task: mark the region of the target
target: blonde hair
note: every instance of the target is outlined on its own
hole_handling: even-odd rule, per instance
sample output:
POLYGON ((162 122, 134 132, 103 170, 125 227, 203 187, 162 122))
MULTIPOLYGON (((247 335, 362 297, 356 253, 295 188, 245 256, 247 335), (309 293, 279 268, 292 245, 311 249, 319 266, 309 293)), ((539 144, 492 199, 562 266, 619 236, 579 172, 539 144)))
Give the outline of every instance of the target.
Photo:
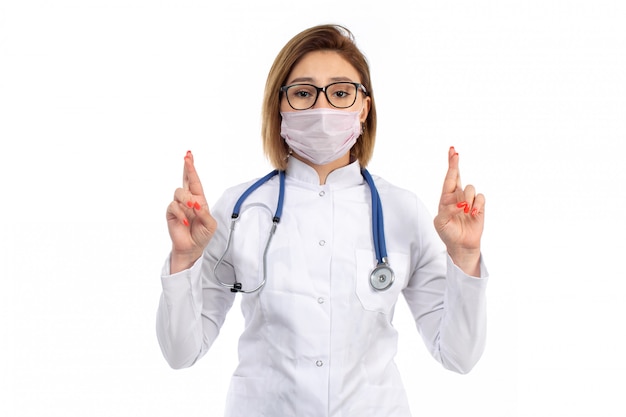
POLYGON ((292 69, 303 56, 310 52, 322 50, 334 51, 338 53, 352 65, 358 73, 371 101, 369 113, 363 127, 363 132, 352 149, 353 156, 359 160, 361 166, 366 167, 372 156, 375 141, 376 127, 376 110, 371 82, 368 62, 355 43, 353 34, 345 27, 338 25, 320 25, 305 30, 295 36, 284 46, 275 59, 267 78, 262 108, 262 136, 264 152, 273 166, 284 171, 286 167, 289 148, 280 134, 281 130, 280 102, 281 96, 280 88, 285 84, 292 69))

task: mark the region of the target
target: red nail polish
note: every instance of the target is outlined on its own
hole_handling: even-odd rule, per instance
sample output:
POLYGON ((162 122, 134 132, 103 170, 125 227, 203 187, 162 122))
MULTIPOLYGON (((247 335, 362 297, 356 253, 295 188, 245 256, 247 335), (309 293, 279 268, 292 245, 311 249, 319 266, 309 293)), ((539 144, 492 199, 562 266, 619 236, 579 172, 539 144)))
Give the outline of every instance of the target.
POLYGON ((187 219, 183 219, 183 223, 185 226, 189 226, 189 223, 187 219))
POLYGON ((190 201, 189 201, 186 203, 189 208, 192 208, 193 207, 193 203, 190 201))
POLYGON ((197 202, 194 203, 194 207, 196 210, 200 210, 201 208, 200 204, 197 202))
POLYGON ((468 207, 468 203, 466 202, 461 202, 457 204, 458 209, 459 208, 463 208, 468 207))
POLYGON ((467 203, 464 209, 464 213, 469 213, 470 209, 469 203, 468 205, 467 203))
POLYGON ((476 208, 474 208, 471 213, 471 215, 475 217, 478 213, 478 209, 476 208))

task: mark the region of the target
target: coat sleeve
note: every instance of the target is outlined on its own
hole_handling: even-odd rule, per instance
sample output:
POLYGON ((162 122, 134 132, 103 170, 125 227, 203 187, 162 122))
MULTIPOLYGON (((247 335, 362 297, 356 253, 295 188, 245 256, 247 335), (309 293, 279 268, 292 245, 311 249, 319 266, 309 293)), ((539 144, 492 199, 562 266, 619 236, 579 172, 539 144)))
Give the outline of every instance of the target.
POLYGON ((403 293, 414 318, 418 331, 431 354, 447 369, 460 373, 468 373, 479 360, 484 350, 486 335, 486 289, 488 274, 481 255, 481 277, 472 277, 467 275, 454 264, 434 229, 431 218, 422 204, 418 200, 417 215, 417 244, 413 249, 412 262, 413 268, 409 282, 403 293))
MULTIPOLYGON (((161 278, 162 292, 157 312, 156 325, 157 338, 162 352, 169 365, 175 369, 185 368, 191 366, 206 353, 216 338, 234 301, 235 294, 218 283, 213 272, 213 267, 222 253, 230 224, 228 215, 224 215, 223 197, 211 212, 218 222, 218 229, 203 254, 190 269, 171 275, 169 257, 163 268, 161 278)), ((220 268, 220 278, 224 281, 231 279, 234 273, 231 262, 225 261, 220 268)))

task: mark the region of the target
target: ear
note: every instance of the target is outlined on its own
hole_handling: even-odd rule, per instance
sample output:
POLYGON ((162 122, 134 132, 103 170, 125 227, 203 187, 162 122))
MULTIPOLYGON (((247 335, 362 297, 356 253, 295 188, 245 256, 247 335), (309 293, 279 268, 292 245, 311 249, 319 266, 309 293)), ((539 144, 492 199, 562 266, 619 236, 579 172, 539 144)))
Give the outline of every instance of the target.
POLYGON ((366 121, 369 114, 370 109, 371 105, 371 99, 369 96, 364 98, 363 103, 363 107, 361 111, 360 120, 362 124, 366 121))

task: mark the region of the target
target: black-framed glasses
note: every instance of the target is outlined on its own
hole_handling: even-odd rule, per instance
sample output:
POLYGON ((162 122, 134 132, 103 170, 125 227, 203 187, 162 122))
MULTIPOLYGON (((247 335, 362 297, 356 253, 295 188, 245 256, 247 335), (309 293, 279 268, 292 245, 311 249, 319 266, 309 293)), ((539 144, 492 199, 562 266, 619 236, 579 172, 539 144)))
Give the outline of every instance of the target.
POLYGON ((314 106, 318 99, 320 91, 324 93, 329 104, 337 108, 348 108, 355 104, 359 89, 365 95, 367 95, 367 90, 362 84, 354 82, 335 82, 321 88, 311 84, 293 84, 280 87, 280 91, 285 93, 289 105, 295 110, 305 110, 314 106))

